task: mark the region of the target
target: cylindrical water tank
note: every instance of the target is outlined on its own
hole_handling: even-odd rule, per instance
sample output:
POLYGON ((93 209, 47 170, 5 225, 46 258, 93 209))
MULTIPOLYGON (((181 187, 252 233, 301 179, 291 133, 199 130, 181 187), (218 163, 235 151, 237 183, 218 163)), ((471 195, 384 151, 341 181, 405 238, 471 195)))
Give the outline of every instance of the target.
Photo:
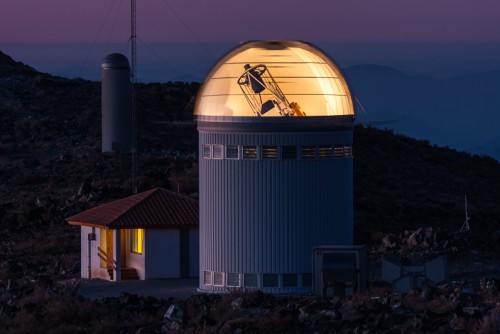
POLYGON ((102 95, 101 99, 102 117, 102 152, 130 152, 132 145, 132 89, 130 73, 130 68, 128 60, 123 54, 118 53, 114 53, 104 57, 102 65, 102 95))
POLYGON ((297 41, 253 41, 241 45, 224 56, 209 74, 199 94, 196 107, 199 136, 200 228, 200 292, 225 292, 237 289, 257 289, 272 293, 311 293, 312 249, 319 245, 353 245, 353 172, 352 149, 354 114, 352 99, 346 82, 337 66, 323 53, 309 44, 297 41))

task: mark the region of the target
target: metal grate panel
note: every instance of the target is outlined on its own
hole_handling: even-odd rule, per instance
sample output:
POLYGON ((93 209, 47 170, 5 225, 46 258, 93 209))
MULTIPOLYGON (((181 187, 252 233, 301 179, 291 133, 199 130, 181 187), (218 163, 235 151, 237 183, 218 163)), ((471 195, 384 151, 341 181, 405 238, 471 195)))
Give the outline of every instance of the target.
POLYGON ((282 160, 292 160, 297 159, 297 146, 282 146, 281 151, 282 155, 281 153, 282 160))
POLYGON ((301 151, 301 158, 304 159, 315 159, 316 157, 316 147, 314 146, 302 146, 301 151))
POLYGON ((298 285, 298 275, 296 274, 284 274, 282 275, 283 281, 283 287, 297 287, 298 285))
POLYGON ((302 276, 302 286, 305 287, 311 287, 312 285, 312 273, 303 273, 302 276))
POLYGON ((203 158, 208 159, 212 158, 211 157, 211 145, 207 144, 203 144, 202 149, 202 154, 203 158))
POLYGON ((334 158, 343 158, 344 156, 344 147, 339 145, 335 145, 337 146, 334 146, 334 158))
POLYGON ((240 285, 240 274, 238 273, 227 273, 227 286, 235 287, 239 287, 240 285))
POLYGON ((212 155, 213 159, 222 159, 223 157, 223 146, 221 145, 213 145, 212 151, 212 155))
POLYGON ((278 147, 276 146, 262 146, 262 159, 269 159, 274 160, 278 159, 278 147))
POLYGON ((210 271, 204 271, 204 285, 212 285, 212 272, 210 271))
POLYGON ((349 145, 345 145, 344 148, 344 157, 348 158, 352 157, 352 147, 349 145))
POLYGON ((236 145, 227 145, 226 148, 226 159, 238 159, 239 157, 239 147, 236 145))
POLYGON ((278 274, 263 274, 263 278, 262 276, 263 282, 263 287, 278 287, 279 285, 278 274))
POLYGON ((222 272, 214 272, 213 275, 213 285, 218 286, 223 286, 224 284, 224 276, 222 272))
POLYGON ((257 159, 257 146, 243 146, 243 159, 257 159))
POLYGON ((257 274, 245 273, 244 276, 244 286, 247 287, 258 287, 258 283, 257 274))
POLYGON ((326 146, 322 145, 324 146, 319 146, 319 157, 322 159, 330 159, 332 156, 332 147, 330 146, 326 146))

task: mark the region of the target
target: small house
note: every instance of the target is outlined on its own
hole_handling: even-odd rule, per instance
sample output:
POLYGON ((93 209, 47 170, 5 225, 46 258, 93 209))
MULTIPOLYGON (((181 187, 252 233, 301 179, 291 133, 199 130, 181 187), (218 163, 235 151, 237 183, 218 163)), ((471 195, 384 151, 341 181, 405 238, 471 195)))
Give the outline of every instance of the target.
POLYGON ((81 226, 81 278, 99 278, 109 280, 169 278, 199 277, 199 238, 198 234, 199 214, 199 206, 197 200, 160 188, 156 188, 92 208, 65 219, 71 225, 81 226))

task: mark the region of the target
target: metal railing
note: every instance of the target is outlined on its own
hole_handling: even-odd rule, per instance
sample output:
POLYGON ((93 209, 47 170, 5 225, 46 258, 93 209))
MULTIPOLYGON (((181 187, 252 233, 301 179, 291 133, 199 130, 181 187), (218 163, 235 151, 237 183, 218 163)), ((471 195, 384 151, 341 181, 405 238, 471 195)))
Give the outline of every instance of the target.
POLYGON ((105 251, 98 246, 97 248, 98 250, 98 257, 105 262, 108 268, 111 269, 116 270, 116 266, 117 264, 116 262, 111 255, 110 255, 105 251))

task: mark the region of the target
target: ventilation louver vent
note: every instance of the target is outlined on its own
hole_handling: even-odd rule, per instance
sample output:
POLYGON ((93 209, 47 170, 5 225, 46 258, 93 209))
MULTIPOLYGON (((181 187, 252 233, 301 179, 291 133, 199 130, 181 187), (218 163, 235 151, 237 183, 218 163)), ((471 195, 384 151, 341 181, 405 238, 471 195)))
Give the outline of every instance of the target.
POLYGON ((214 272, 213 275, 213 285, 218 286, 222 286, 224 285, 223 274, 222 272, 214 272))
POLYGON ((244 286, 247 287, 258 287, 258 285, 257 274, 253 274, 247 273, 248 274, 244 274, 244 286))
POLYGON ((240 285, 240 277, 239 273, 227 273, 227 286, 235 287, 239 287, 240 285))

